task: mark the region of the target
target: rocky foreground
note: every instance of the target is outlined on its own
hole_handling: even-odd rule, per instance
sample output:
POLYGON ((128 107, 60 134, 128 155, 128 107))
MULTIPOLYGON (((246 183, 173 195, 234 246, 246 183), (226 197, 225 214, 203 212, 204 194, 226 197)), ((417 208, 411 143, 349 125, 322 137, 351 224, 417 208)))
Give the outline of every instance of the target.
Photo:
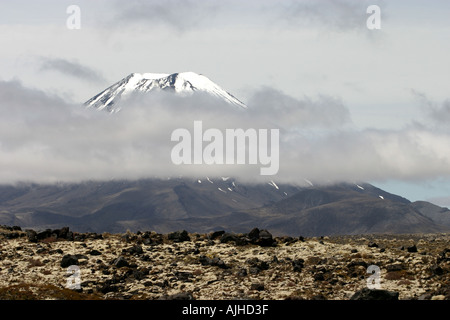
POLYGON ((345 236, 312 238, 272 237, 269 231, 254 229, 245 234, 236 234, 219 231, 207 234, 194 234, 181 231, 163 235, 153 232, 144 232, 117 234, 75 233, 66 228, 38 232, 17 227, 1 226, 0 231, 0 299, 137 299, 191 299, 202 300, 257 299, 271 300, 310 299, 344 300, 353 299, 450 300, 450 234, 345 236), (370 277, 370 285, 380 284, 378 288, 367 288, 370 277), (380 273, 367 273, 372 268, 380 273))

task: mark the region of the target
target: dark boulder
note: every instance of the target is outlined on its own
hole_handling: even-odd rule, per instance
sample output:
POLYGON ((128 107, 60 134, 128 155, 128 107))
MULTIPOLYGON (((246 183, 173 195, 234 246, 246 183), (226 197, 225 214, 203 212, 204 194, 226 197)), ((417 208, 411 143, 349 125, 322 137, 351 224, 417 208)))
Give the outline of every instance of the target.
POLYGON ((210 258, 206 256, 202 255, 199 257, 199 261, 202 265, 207 266, 216 266, 223 269, 228 269, 231 268, 227 265, 226 265, 224 261, 217 257, 211 258, 210 258))
POLYGON ((115 259, 111 262, 112 265, 118 268, 124 267, 128 267, 129 265, 128 261, 123 257, 121 256, 115 259))
POLYGON ((269 231, 265 230, 261 230, 259 233, 259 238, 256 243, 257 244, 263 247, 267 247, 276 245, 276 241, 274 240, 272 235, 269 231))
POLYGON ((168 239, 173 241, 176 242, 180 242, 189 241, 191 240, 186 230, 181 230, 183 231, 179 231, 173 232, 168 234, 168 239))
POLYGON ((164 295, 158 298, 158 300, 195 300, 191 292, 181 292, 176 294, 170 295, 164 295))
POLYGON ((436 264, 434 265, 433 265, 428 269, 431 271, 432 275, 436 275, 439 276, 444 274, 445 272, 443 268, 436 264))
POLYGON ((69 233, 69 227, 64 227, 60 229, 56 229, 51 232, 54 234, 56 234, 57 238, 66 239, 69 233))
POLYGON ((209 234, 208 239, 213 240, 214 240, 222 236, 225 232, 226 231, 221 230, 219 231, 215 231, 209 234))
POLYGON ((64 256, 63 255, 62 261, 61 259, 60 265, 62 268, 66 268, 72 265, 78 265, 78 258, 76 255, 72 255, 68 254, 64 256))
POLYGON ((46 239, 51 237, 53 233, 51 229, 47 229, 43 231, 37 233, 37 235, 36 235, 38 240, 41 240, 46 239))
POLYGON ((220 239, 221 244, 222 243, 226 243, 232 241, 237 242, 239 238, 236 234, 230 233, 223 233, 220 239))
POLYGON ((244 277, 248 275, 247 270, 244 268, 240 269, 239 270, 237 273, 237 276, 242 277, 244 277))
POLYGON ((302 259, 297 259, 292 261, 293 269, 294 272, 301 272, 304 267, 304 260, 302 259))
POLYGON ((260 260, 259 259, 255 257, 256 258, 251 258, 246 261, 246 263, 250 265, 249 270, 250 273, 253 274, 257 274, 261 272, 261 271, 268 270, 270 266, 268 262, 260 260))
POLYGON ((387 273, 388 272, 400 271, 405 270, 405 268, 403 264, 401 263, 394 263, 396 264, 393 264, 386 266, 387 273))
POLYGON ((322 272, 317 272, 319 273, 315 273, 313 277, 315 281, 323 281, 325 280, 324 273, 322 272))
POLYGON ((363 289, 356 292, 355 293, 350 299, 351 300, 398 300, 399 294, 398 292, 391 291, 379 289, 375 289, 363 288, 363 289))
POLYGON ((118 292, 121 288, 120 286, 116 285, 116 280, 114 279, 108 279, 99 285, 97 288, 98 291, 104 294, 111 292, 118 292))
POLYGON ((438 264, 442 262, 450 261, 450 250, 449 248, 445 248, 440 254, 438 258, 437 257, 437 262, 438 264))
POLYGON ((28 241, 32 242, 34 243, 38 241, 37 236, 37 232, 33 230, 29 229, 30 230, 26 230, 26 233, 28 241))
POLYGON ((101 252, 95 249, 92 250, 87 253, 90 255, 97 256, 102 254, 101 252))
POLYGON ((1 235, 5 237, 5 238, 10 240, 13 239, 19 238, 22 235, 18 232, 12 232, 8 233, 2 233, 1 235))
POLYGON ((248 240, 249 238, 250 243, 265 247, 276 245, 276 241, 273 238, 272 234, 266 230, 265 229, 261 230, 257 229, 259 228, 254 228, 247 234, 248 240))
POLYGON ((251 230, 248 234, 248 238, 249 238, 251 242, 256 242, 259 238, 260 230, 257 228, 255 228, 251 230))
POLYGON ((194 277, 193 273, 189 272, 178 271, 174 273, 177 279, 181 281, 191 281, 191 277, 192 278, 194 277))
POLYGON ((123 253, 127 253, 133 255, 138 255, 143 253, 143 250, 141 246, 140 245, 136 245, 127 249, 123 249, 122 251, 123 253))
POLYGON ((260 283, 252 283, 250 289, 250 290, 263 291, 265 289, 264 284, 260 283))

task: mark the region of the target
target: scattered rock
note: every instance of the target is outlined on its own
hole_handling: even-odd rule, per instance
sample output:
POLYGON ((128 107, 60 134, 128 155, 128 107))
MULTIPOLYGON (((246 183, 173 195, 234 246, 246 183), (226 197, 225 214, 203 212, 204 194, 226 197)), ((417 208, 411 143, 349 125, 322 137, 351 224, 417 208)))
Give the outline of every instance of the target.
POLYGON ((144 245, 151 245, 153 242, 151 238, 144 238, 142 242, 144 245))
POLYGON ((368 245, 368 247, 373 248, 378 248, 379 247, 377 243, 373 242, 370 242, 368 245))
POLYGON ((38 241, 37 236, 37 235, 36 231, 32 230, 26 230, 26 233, 28 241, 32 242, 36 242, 38 241))
POLYGON ((143 253, 143 250, 141 246, 140 245, 136 245, 134 246, 129 248, 122 251, 123 253, 127 253, 131 255, 139 255, 143 253))
POLYGON ((363 289, 356 292, 355 293, 350 299, 351 300, 398 300, 399 293, 397 292, 379 289, 373 289, 363 288, 363 289))
POLYGON ((419 300, 431 300, 432 296, 432 294, 427 292, 428 293, 425 293, 419 296, 418 299, 419 300))
POLYGON ((302 259, 297 259, 292 261, 293 269, 294 272, 301 272, 304 267, 304 260, 302 259))
POLYGON ((29 241, 32 242, 36 242, 41 241, 45 239, 51 238, 55 240, 74 240, 74 234, 69 229, 69 227, 64 227, 60 229, 47 229, 43 231, 39 232, 29 229, 26 230, 26 235, 29 241))
POLYGON ((175 276, 176 276, 178 280, 183 281, 189 281, 194 277, 193 273, 189 272, 177 272, 179 271, 175 272, 175 276))
POLYGON ((141 270, 133 270, 131 274, 131 275, 134 279, 139 281, 145 278, 145 277, 148 273, 147 271, 141 270))
POLYGON ((248 236, 250 240, 252 243, 258 240, 259 238, 259 236, 260 232, 258 228, 255 228, 251 230, 248 234, 248 236))
POLYGON ((63 256, 62 261, 61 259, 60 266, 63 268, 67 268, 72 265, 78 265, 78 257, 75 255, 68 255, 70 254, 63 256))
POLYGON ((215 231, 211 233, 208 235, 208 239, 213 240, 217 239, 222 236, 225 232, 224 230, 219 230, 221 231, 215 231))
POLYGON ((216 266, 223 269, 229 269, 229 266, 226 265, 224 261, 217 257, 212 258, 206 257, 208 256, 201 255, 199 258, 199 262, 203 265, 216 266))
POLYGON ((250 266, 249 271, 252 274, 257 274, 262 271, 264 270, 268 270, 269 268, 269 263, 265 261, 259 260, 258 258, 254 257, 255 258, 251 258, 246 261, 250 266))
POLYGON ((440 254, 438 258, 437 257, 437 262, 438 264, 442 262, 450 261, 450 250, 449 248, 445 248, 440 254))
POLYGON ((0 235, 1 235, 5 238, 10 240, 11 239, 16 239, 22 236, 22 233, 16 232, 7 232, 5 233, 1 233, 0 235))
POLYGON ((98 291, 104 294, 111 292, 116 292, 120 291, 121 287, 115 284, 115 280, 113 279, 108 279, 97 287, 97 291, 98 291))
POLYGON ((168 239, 173 241, 176 242, 180 242, 189 241, 191 240, 186 230, 181 230, 183 231, 179 231, 173 232, 168 234, 168 239))
POLYGON ((435 275, 439 276, 444 274, 444 269, 438 265, 437 264, 430 267, 431 274, 435 275))
POLYGON ((124 267, 128 267, 129 265, 128 261, 122 256, 119 257, 113 260, 111 264, 116 267, 119 268, 124 267))
POLYGON ((325 279, 324 274, 321 272, 317 272, 319 273, 315 273, 313 277, 315 281, 324 281, 325 279))
POLYGON ((91 250, 87 253, 90 255, 97 256, 102 254, 101 252, 95 249, 91 250))
POLYGON ((158 300, 195 300, 191 292, 181 292, 176 294, 170 295, 165 295, 161 296, 158 300))
POLYGON ((237 276, 242 277, 244 277, 248 275, 247 270, 245 268, 241 268, 237 273, 237 276))
POLYGON ((386 266, 386 268, 387 272, 400 271, 405 270, 405 268, 403 264, 401 263, 395 263, 397 264, 393 264, 386 266))
POLYGON ((347 268, 351 269, 355 267, 361 266, 365 268, 365 270, 368 266, 367 262, 363 261, 355 260, 357 261, 351 261, 347 266, 347 268))
POLYGON ((37 244, 36 247, 36 253, 40 254, 42 253, 44 253, 48 250, 42 246, 43 245, 37 244))
MULTIPOLYGON (((0 277, 3 282, 28 280, 45 285, 56 283, 57 273, 65 274, 66 269, 53 270, 54 265, 66 268, 72 265, 80 265, 83 294, 90 293, 104 299, 182 299, 207 298, 218 299, 222 297, 240 299, 247 297, 251 299, 348 299, 348 289, 364 284, 368 276, 367 265, 376 264, 383 268, 384 279, 397 285, 398 292, 365 289, 353 293, 352 300, 423 299, 450 299, 450 290, 447 279, 450 269, 450 251, 446 235, 425 235, 423 240, 412 235, 405 237, 375 235, 365 238, 360 236, 326 237, 320 238, 327 247, 319 245, 319 238, 315 237, 306 243, 300 243, 299 239, 286 236, 274 237, 266 230, 254 228, 248 233, 228 233, 222 230, 206 234, 188 234, 185 230, 160 235, 153 231, 119 234, 72 233, 67 227, 37 232, 33 230, 20 231, 10 227, 0 230, 0 236, 3 240, 0 250, 0 277), (415 244, 421 248, 419 257, 408 253, 414 247, 405 246, 403 254, 399 254, 398 247, 403 243, 415 244), (27 278, 33 272, 41 277, 27 278), (379 245, 381 249, 369 250, 367 246, 375 248, 379 245), (102 237, 106 241, 90 241, 102 237), (81 242, 68 243, 68 239, 81 242), (16 240, 19 233, 23 240, 16 240)), ((57 285, 64 284, 64 277, 57 285)))
POLYGON ((250 290, 263 291, 265 289, 264 284, 260 283, 252 283, 251 286, 250 290))
POLYGON ((412 245, 414 246, 407 247, 407 252, 413 253, 418 251, 416 245, 412 245))
POLYGON ((255 244, 257 244, 263 247, 267 247, 276 245, 276 241, 274 240, 272 235, 269 231, 265 230, 261 230, 259 233, 259 237, 255 244))
POLYGON ((223 243, 227 243, 233 241, 233 242, 237 242, 239 241, 239 237, 235 234, 233 233, 229 233, 225 232, 227 233, 223 233, 220 239, 220 242, 223 243))
POLYGON ((262 230, 257 229, 259 228, 254 228, 249 232, 247 236, 249 239, 250 243, 258 245, 262 247, 267 247, 276 245, 276 242, 273 238, 272 234, 268 231, 264 229, 262 230))

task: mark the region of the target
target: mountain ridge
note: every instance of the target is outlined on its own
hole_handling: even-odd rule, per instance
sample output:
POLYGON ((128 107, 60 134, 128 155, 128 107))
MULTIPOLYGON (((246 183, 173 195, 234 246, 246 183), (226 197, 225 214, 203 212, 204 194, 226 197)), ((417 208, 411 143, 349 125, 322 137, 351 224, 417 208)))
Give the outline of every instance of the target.
POLYGON ((84 103, 87 107, 91 107, 112 112, 116 112, 120 110, 123 103, 129 98, 137 94, 147 93, 155 91, 170 91, 179 95, 188 96, 200 92, 205 93, 238 108, 246 109, 248 107, 237 98, 203 75, 192 72, 171 73, 173 74, 155 73, 132 73, 102 91, 84 103))
POLYGON ((137 181, 124 181, 88 182, 81 184, 13 186, 0 186, 0 224, 44 229, 68 226, 74 230, 84 232, 118 232, 148 230, 164 233, 184 229, 190 232, 208 232, 223 229, 239 233, 254 227, 272 230, 275 235, 309 236, 380 233, 429 233, 450 231, 450 225, 433 219, 433 215, 419 210, 407 199, 388 193, 369 184, 338 184, 326 186, 293 185, 269 182, 262 184, 243 183, 231 178, 184 179, 180 178, 167 180, 153 179, 144 179, 137 181))

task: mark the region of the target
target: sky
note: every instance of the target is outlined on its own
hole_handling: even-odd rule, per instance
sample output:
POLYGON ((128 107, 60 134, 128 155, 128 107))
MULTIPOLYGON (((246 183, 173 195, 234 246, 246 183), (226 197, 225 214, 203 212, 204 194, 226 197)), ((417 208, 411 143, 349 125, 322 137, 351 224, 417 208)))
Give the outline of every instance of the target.
MULTIPOLYGON (((233 0, 211 1, 190 0, 146 1, 62 1, 0 0, 0 182, 7 183, 27 180, 40 182, 71 181, 119 177, 138 178, 144 175, 187 174, 166 159, 172 145, 169 137, 172 128, 192 126, 192 121, 200 117, 209 127, 220 128, 236 125, 266 128, 271 125, 281 129, 280 170, 274 181, 307 179, 315 182, 365 181, 414 201, 423 199, 450 208, 450 63, 448 56, 450 49, 450 2, 442 0, 384 1, 329 0, 313 1, 266 0, 242 1, 233 0), (208 108, 211 102, 202 99, 189 102, 188 107, 180 111, 177 99, 161 100, 160 96, 137 104, 112 117, 80 107, 81 103, 133 72, 172 73, 186 71, 203 74, 248 105, 250 110, 246 116, 229 113, 229 121, 223 121, 223 107, 208 108), (368 29, 367 20, 372 16, 366 10, 372 4, 380 8, 380 29, 368 29), (80 9, 79 28, 68 28, 74 13, 66 9, 74 4, 80 9)), ((234 174, 251 177, 253 168, 241 167, 234 174)), ((191 174, 205 173, 203 168, 189 168, 191 174)))

